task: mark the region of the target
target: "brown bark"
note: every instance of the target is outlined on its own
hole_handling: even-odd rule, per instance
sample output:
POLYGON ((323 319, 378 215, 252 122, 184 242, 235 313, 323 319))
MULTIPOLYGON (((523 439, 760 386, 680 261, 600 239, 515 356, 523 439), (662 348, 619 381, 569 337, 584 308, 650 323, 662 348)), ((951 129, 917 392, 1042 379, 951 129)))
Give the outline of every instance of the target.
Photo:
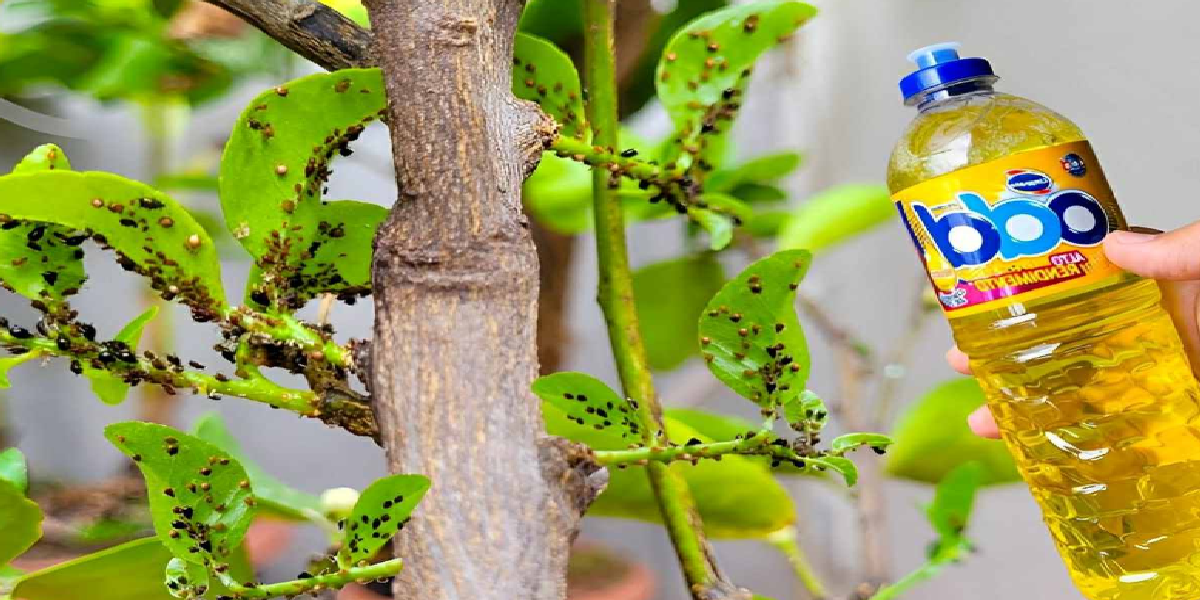
POLYGON ((571 268, 575 254, 576 240, 575 236, 554 231, 533 221, 532 234, 538 252, 540 281, 539 304, 537 327, 537 345, 540 373, 547 374, 559 371, 571 339, 567 316, 568 293, 571 286, 571 268))
POLYGON ((329 70, 367 66, 372 62, 369 56, 371 33, 328 6, 307 0, 204 0, 242 18, 299 55, 329 70))
POLYGON ((407 564, 395 583, 395 596, 426 600, 563 599, 568 548, 583 509, 597 491, 595 471, 580 450, 559 440, 543 440, 539 404, 528 389, 537 372, 535 333, 538 286, 537 258, 520 201, 521 184, 553 133, 553 125, 534 105, 516 100, 510 93, 512 39, 521 9, 519 0, 368 0, 378 57, 391 103, 388 113, 400 198, 377 236, 373 271, 376 322, 369 380, 391 472, 426 473, 433 481, 433 489, 395 545, 407 564))

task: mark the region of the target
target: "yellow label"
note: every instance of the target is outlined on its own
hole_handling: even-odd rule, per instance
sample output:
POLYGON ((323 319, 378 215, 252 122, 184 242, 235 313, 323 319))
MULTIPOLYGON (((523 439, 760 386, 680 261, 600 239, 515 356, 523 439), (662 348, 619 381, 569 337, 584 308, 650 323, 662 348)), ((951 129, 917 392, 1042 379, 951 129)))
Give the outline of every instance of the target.
POLYGON ((952 317, 977 313, 1089 285, 1122 272, 1107 260, 1100 243, 1110 231, 1127 227, 1089 143, 1075 142, 1020 153, 937 177, 896 193, 893 198, 925 266, 943 309, 952 317))

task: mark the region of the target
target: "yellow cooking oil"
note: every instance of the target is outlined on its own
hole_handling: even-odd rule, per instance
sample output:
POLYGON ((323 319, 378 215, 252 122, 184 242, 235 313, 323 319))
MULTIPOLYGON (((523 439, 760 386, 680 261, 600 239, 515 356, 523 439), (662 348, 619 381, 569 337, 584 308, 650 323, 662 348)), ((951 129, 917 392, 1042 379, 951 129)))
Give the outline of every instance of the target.
POLYGON ((993 90, 996 79, 986 59, 958 57, 956 43, 923 48, 912 55, 919 68, 900 85, 908 103, 919 112, 896 146, 889 163, 888 184, 951 325, 956 343, 968 356, 1007 445, 1042 512, 1053 539, 1077 587, 1090 600, 1197 600, 1200 590, 1200 391, 1169 315, 1161 308, 1158 284, 1122 271, 1106 260, 1100 241, 1108 231, 1127 227, 1083 132, 1068 119, 1034 102, 993 90))

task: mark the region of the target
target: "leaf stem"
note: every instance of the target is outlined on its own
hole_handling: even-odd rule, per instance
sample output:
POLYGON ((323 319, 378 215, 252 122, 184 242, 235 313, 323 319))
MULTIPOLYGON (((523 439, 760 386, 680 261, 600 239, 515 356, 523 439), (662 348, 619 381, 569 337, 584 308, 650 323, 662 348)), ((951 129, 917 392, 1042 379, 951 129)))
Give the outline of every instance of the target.
POLYGON ((768 535, 767 541, 784 555, 792 566, 797 578, 807 591, 812 600, 823 600, 829 596, 828 590, 810 563, 799 542, 797 528, 794 526, 790 526, 768 535))
POLYGON ((616 174, 652 183, 665 185, 670 181, 683 175, 684 171, 680 169, 670 171, 661 166, 632 157, 609 151, 601 146, 593 146, 581 140, 568 136, 558 136, 550 146, 560 157, 569 158, 596 167, 605 168, 616 174))
POLYGON ((357 567, 334 573, 315 576, 308 578, 270 584, 257 585, 253 587, 239 586, 230 586, 230 590, 239 598, 269 598, 285 596, 292 597, 314 591, 319 591, 330 588, 338 589, 350 583, 393 576, 402 570, 403 564, 402 559, 394 559, 362 567, 357 567))
MULTIPOLYGON (((187 370, 143 357, 136 357, 134 362, 117 361, 104 365, 105 369, 119 376, 129 375, 136 371, 138 380, 171 389, 190 388, 197 394, 234 396, 295 412, 302 416, 317 418, 344 427, 352 433, 372 437, 376 434, 374 420, 369 418, 370 407, 334 393, 320 394, 309 389, 285 388, 261 375, 256 368, 242 377, 231 378, 192 370, 187 370)), ((95 361, 99 348, 97 344, 74 341, 65 349, 60 348, 55 340, 48 337, 37 336, 17 338, 6 328, 0 327, 0 346, 12 350, 35 352, 42 356, 52 356, 87 362, 95 361)))
MULTIPOLYGON (((661 421, 661 408, 657 399, 638 322, 626 245, 623 208, 610 189, 610 170, 594 169, 593 176, 595 232, 599 265, 598 299, 606 319, 610 342, 625 394, 637 401, 644 444, 669 443, 661 421)), ((687 484, 665 464, 656 461, 648 464, 647 472, 669 535, 676 550, 685 578, 694 597, 700 598, 713 588, 724 583, 702 533, 702 526, 687 484)), ((613 0, 582 0, 584 20, 585 83, 588 95, 587 111, 595 145, 604 148, 619 148, 619 129, 613 36, 613 0)))

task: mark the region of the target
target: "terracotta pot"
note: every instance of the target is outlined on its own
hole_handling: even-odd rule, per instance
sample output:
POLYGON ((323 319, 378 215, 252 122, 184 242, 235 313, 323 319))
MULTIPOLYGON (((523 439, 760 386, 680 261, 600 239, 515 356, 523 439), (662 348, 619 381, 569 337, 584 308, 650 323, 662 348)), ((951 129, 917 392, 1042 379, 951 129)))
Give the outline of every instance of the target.
MULTIPOLYGON (((595 545, 585 544, 574 549, 568 579, 568 600, 649 600, 655 592, 655 580, 652 572, 642 564, 628 562, 611 551, 595 545)), ((338 600, 389 600, 385 597, 360 586, 351 585, 343 589, 338 596, 338 600)))

